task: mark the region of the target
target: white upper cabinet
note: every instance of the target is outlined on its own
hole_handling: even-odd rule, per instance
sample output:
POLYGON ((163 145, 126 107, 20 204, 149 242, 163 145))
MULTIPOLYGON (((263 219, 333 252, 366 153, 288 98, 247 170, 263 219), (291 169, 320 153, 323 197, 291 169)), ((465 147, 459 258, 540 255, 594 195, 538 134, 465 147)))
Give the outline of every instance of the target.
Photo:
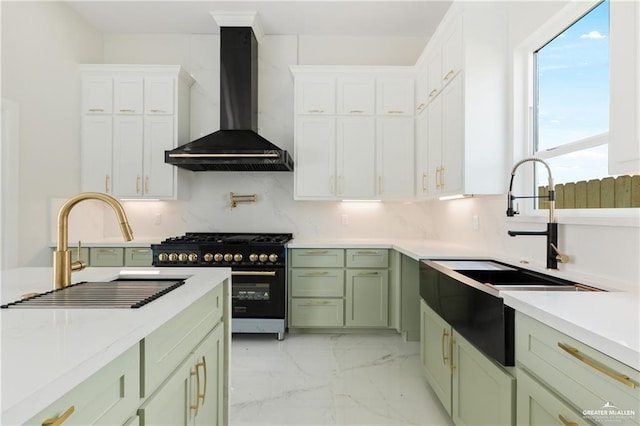
POLYGON ((431 101, 440 93, 442 86, 442 50, 440 38, 433 37, 431 42, 427 46, 425 52, 427 72, 427 102, 431 101))
POLYGON ((462 19, 462 15, 455 15, 442 34, 442 41, 441 45, 442 51, 441 57, 442 61, 441 70, 441 78, 443 86, 449 83, 457 73, 461 71, 463 64, 463 42, 462 19))
POLYGON ((296 79, 295 86, 295 110, 297 114, 331 115, 335 114, 335 78, 331 76, 330 77, 320 76, 305 76, 296 79))
POLYGON ((82 77, 82 114, 111 114, 113 109, 113 78, 109 75, 92 75, 82 77))
POLYGON ((370 199, 396 199, 413 197, 414 179, 414 72, 413 67, 335 67, 295 66, 291 68, 295 78, 295 141, 294 198, 311 200, 370 199))
POLYGON ((359 76, 351 77, 344 76, 337 78, 337 115, 373 115, 375 112, 375 78, 372 76, 359 76))
POLYGON ((143 114, 143 76, 118 76, 114 78, 114 114, 143 114))
POLYGON ((636 174, 640 172, 640 3, 617 1, 610 3, 610 118, 609 145, 609 173, 613 175, 620 174, 636 174))
POLYGON ((186 172, 164 162, 164 152, 189 141, 189 89, 194 81, 179 66, 111 65, 84 65, 80 67, 83 75, 83 100, 81 156, 81 184, 83 191, 105 192, 121 198, 162 199, 184 198, 186 191, 184 177, 178 180, 178 175, 186 172), (102 107, 98 101, 106 97, 106 87, 111 87, 109 94, 113 99, 113 108, 102 107), (99 83, 108 81, 110 86, 99 83))
POLYGON ((414 79, 412 75, 405 77, 382 77, 377 79, 377 98, 376 113, 379 115, 394 115, 413 116, 414 110, 414 79))

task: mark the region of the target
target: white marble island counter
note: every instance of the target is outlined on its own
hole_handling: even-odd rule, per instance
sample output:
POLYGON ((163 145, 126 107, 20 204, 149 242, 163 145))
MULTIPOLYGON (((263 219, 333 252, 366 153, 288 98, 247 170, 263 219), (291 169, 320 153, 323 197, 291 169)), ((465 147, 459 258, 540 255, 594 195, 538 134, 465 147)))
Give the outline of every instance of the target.
MULTIPOLYGON (((2 333, 1 341, 2 371, 2 424, 21 424, 90 376, 213 289, 230 278, 230 268, 89 268, 71 275, 73 282, 90 281, 110 281, 119 277, 123 273, 138 272, 156 278, 187 278, 185 284, 154 301, 137 309, 1 309, 0 314, 2 333)), ((51 268, 22 268, 14 270, 2 271, 0 286, 2 305, 18 299, 22 294, 33 292, 43 292, 51 290, 52 275, 51 268)))

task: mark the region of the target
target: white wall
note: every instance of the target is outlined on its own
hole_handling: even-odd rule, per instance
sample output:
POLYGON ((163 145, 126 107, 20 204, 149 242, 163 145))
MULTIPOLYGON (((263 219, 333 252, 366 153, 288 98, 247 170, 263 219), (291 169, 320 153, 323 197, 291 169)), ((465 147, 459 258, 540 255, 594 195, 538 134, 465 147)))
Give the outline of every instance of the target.
POLYGON ((12 182, 19 187, 19 201, 18 244, 14 249, 18 251, 18 261, 20 265, 34 265, 51 264, 51 255, 47 247, 49 240, 49 197, 68 197, 79 191, 79 137, 80 131, 79 108, 80 85, 77 64, 87 62, 100 62, 103 56, 101 35, 84 21, 65 2, 2 2, 2 96, 16 102, 20 108, 18 182, 12 182))

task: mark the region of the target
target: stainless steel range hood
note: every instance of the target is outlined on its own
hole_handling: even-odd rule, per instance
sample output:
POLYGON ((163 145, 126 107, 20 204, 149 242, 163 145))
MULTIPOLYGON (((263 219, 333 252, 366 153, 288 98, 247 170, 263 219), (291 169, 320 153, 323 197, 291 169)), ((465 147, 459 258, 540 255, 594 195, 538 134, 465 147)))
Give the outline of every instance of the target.
POLYGON ((293 171, 293 161, 288 153, 261 136, 257 132, 258 69, 257 41, 252 27, 220 27, 220 130, 169 151, 165 151, 165 163, 194 171, 293 171))

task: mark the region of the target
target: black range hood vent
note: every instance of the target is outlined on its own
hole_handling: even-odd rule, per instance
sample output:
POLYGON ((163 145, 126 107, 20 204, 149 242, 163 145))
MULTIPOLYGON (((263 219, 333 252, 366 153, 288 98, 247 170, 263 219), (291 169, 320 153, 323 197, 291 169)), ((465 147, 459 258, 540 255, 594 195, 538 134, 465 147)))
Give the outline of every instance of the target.
POLYGON ((257 133, 257 109, 258 73, 257 40, 251 27, 220 27, 220 130, 169 151, 165 151, 165 163, 194 171, 293 171, 293 162, 287 151, 281 149, 257 133))

